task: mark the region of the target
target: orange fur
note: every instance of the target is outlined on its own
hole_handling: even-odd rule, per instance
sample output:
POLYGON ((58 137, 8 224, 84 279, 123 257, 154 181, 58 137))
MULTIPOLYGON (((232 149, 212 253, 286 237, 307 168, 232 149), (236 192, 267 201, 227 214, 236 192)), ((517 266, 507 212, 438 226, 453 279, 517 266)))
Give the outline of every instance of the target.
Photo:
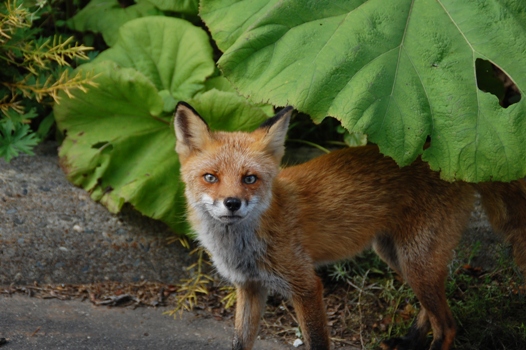
POLYGON ((434 337, 430 349, 451 349, 455 334, 455 324, 447 303, 444 289, 448 262, 470 216, 477 188, 480 192, 492 224, 513 243, 518 265, 526 271, 526 184, 522 181, 473 185, 462 182, 444 182, 419 159, 409 167, 399 168, 393 160, 380 154, 376 147, 370 146, 339 150, 300 165, 279 170, 290 112, 286 109, 252 133, 210 132, 204 122, 190 106, 183 103, 177 107, 175 126, 182 176, 185 183, 189 217, 201 243, 208 249, 219 272, 236 285, 239 297, 236 314, 234 349, 249 349, 253 346, 267 291, 276 291, 292 299, 308 349, 329 349, 329 339, 322 297, 322 285, 315 272, 316 265, 348 258, 372 246, 381 257, 409 283, 421 303, 421 312, 407 337, 388 340, 384 344, 386 349, 425 348, 427 331, 432 328, 434 337))

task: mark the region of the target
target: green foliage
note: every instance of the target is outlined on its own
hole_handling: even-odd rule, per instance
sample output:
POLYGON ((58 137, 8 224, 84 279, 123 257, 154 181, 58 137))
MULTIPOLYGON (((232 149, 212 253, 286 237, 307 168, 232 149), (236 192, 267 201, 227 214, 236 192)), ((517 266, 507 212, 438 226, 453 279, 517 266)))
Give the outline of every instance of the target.
POLYGON ((59 101, 58 94, 61 91, 68 94, 77 89, 85 89, 85 86, 91 84, 90 75, 75 74, 71 76, 70 62, 76 59, 87 59, 85 52, 91 48, 73 43, 73 38, 64 38, 60 36, 48 37, 40 36, 42 30, 33 27, 33 22, 39 18, 41 7, 27 7, 25 2, 21 0, 8 0, 0 4, 0 61, 2 65, 0 72, 0 157, 8 161, 22 152, 32 155, 32 149, 39 141, 45 137, 52 123, 52 116, 44 118, 46 122, 40 125, 37 133, 33 133, 29 124, 33 118, 37 117, 36 108, 43 109, 39 106, 59 101))
MULTIPOLYGON (((380 0, 326 1, 307 2, 299 0, 279 1, 256 0, 239 2, 232 0, 202 0, 201 14, 218 46, 224 53, 218 63, 222 71, 238 90, 255 101, 269 101, 276 105, 290 104, 319 122, 328 115, 336 117, 348 131, 366 134, 369 141, 377 143, 383 153, 392 157, 401 165, 408 165, 420 154, 446 180, 460 179, 469 181, 512 180, 526 175, 526 154, 523 150, 526 143, 526 103, 524 99, 504 109, 495 96, 478 89, 476 60, 490 61, 508 76, 522 96, 526 91, 526 26, 526 10, 522 0, 456 1, 410 0, 385 2, 380 0), (430 148, 423 149, 429 136, 431 140, 430 148)), ((479 67, 479 77, 489 70, 479 67)))
POLYGON ((25 123, 38 115, 32 109, 29 113, 22 115, 12 109, 8 109, 4 116, 0 121, 0 156, 9 162, 13 158, 17 156, 20 152, 28 154, 32 154, 32 148, 40 141, 37 135, 29 130, 29 125, 25 123))
POLYGON ((69 180, 90 192, 93 199, 102 202, 111 212, 118 212, 127 201, 143 214, 163 221, 180 233, 188 233, 188 227, 184 218, 185 208, 182 183, 179 179, 179 163, 174 150, 175 140, 172 123, 173 114, 176 103, 181 100, 189 102, 208 122, 212 129, 235 130, 249 130, 254 128, 268 117, 269 108, 256 107, 237 94, 223 77, 210 78, 215 72, 212 48, 207 34, 201 29, 182 19, 159 16, 151 16, 132 20, 121 26, 115 44, 91 62, 80 66, 76 73, 96 75, 97 87, 90 87, 86 93, 77 91, 68 96, 61 94, 61 103, 54 106, 54 110, 58 126, 66 135, 59 153, 61 164, 69 180))
POLYGON ((161 10, 191 15, 198 15, 199 0, 179 0, 175 1, 171 0, 142 0, 143 2, 146 1, 151 3, 161 10))
POLYGON ((104 40, 108 46, 112 46, 117 42, 118 38, 119 28, 125 23, 134 19, 151 16, 159 16, 163 15, 163 11, 174 13, 182 17, 189 16, 196 16, 198 12, 198 0, 138 0, 130 6, 124 6, 117 0, 91 0, 87 5, 72 18, 67 21, 68 27, 79 32, 86 32, 101 33, 104 40))
POLYGON ((457 347, 468 350, 521 349, 526 348, 526 332, 524 328, 526 321, 526 315, 523 310, 526 299, 526 289, 523 276, 511 259, 511 251, 509 245, 497 245, 495 250, 490 259, 494 261, 494 266, 486 271, 472 263, 472 261, 488 259, 480 242, 474 242, 466 246, 472 250, 468 250, 463 246, 457 250, 457 261, 452 265, 453 271, 446 285, 446 290, 453 314, 458 324, 458 330, 456 340, 457 347))
POLYGON ((123 24, 133 19, 153 15, 160 15, 163 13, 149 2, 145 1, 126 7, 122 7, 118 0, 91 0, 87 6, 80 11, 72 18, 67 21, 67 25, 72 29, 81 32, 90 31, 96 33, 101 33, 107 45, 113 46, 117 40, 118 30, 123 24))
POLYGON ((352 280, 353 277, 357 275, 364 276, 369 274, 377 276, 385 276, 391 278, 393 277, 392 271, 388 269, 386 264, 372 250, 368 250, 350 260, 338 262, 330 266, 328 273, 329 276, 336 281, 352 280))

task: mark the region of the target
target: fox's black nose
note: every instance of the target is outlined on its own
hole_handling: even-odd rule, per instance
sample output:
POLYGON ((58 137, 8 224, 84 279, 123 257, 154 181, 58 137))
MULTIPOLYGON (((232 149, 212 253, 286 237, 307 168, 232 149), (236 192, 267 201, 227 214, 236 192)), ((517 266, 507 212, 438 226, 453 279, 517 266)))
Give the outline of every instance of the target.
POLYGON ((227 209, 233 212, 238 210, 241 206, 241 200, 237 198, 231 197, 229 197, 224 200, 224 204, 227 209))

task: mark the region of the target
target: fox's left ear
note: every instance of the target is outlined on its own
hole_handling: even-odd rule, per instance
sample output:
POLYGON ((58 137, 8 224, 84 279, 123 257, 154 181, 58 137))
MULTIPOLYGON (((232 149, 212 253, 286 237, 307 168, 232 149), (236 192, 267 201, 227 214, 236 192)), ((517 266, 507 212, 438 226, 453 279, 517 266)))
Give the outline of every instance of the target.
POLYGON ((261 141, 267 150, 279 163, 285 152, 285 140, 293 108, 294 107, 288 106, 277 113, 274 117, 270 118, 260 125, 256 132, 263 132, 264 134, 261 141))

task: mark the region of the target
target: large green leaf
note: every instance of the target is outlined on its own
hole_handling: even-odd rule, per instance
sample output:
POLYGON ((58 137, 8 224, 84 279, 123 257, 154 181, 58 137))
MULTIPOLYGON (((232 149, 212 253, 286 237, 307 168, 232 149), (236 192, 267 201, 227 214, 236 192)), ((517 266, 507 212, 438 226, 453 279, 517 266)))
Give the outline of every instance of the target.
POLYGON ((214 88, 210 90, 198 95, 188 102, 202 115, 206 117, 207 123, 212 130, 239 131, 251 131, 258 127, 265 119, 269 117, 268 110, 270 106, 257 106, 252 104, 243 97, 234 92, 221 91, 214 88))
POLYGON ((181 187, 177 180, 178 158, 173 156, 174 138, 170 128, 170 118, 159 117, 163 106, 163 101, 154 85, 141 73, 133 69, 119 67, 114 62, 106 61, 101 63, 83 65, 80 69, 97 73, 96 83, 99 87, 89 87, 87 93, 76 90, 71 98, 63 94, 59 104, 55 106, 54 111, 58 126, 67 135, 59 152, 61 165, 69 180, 91 192, 93 199, 99 200, 113 212, 118 212, 125 202, 129 202, 146 215, 163 220, 180 232, 184 227, 184 221, 180 217, 184 209, 181 197, 181 187))
POLYGON ((164 11, 169 11, 193 15, 197 15, 198 11, 199 1, 197 0, 175 0, 177 1, 171 0, 137 0, 138 3, 143 2, 148 2, 154 5, 158 8, 164 11))
POLYGON ((204 88, 204 80, 214 72, 215 64, 212 58, 212 48, 209 42, 209 38, 205 31, 184 20, 175 18, 151 16, 137 19, 127 22, 120 28, 118 40, 113 47, 101 53, 93 62, 111 60, 123 67, 134 68, 147 76, 155 85, 159 91, 166 91, 171 94, 174 99, 188 99, 204 88))
POLYGON ((101 33, 106 43, 111 47, 117 40, 118 30, 120 26, 130 20, 142 17, 162 14, 162 12, 149 2, 144 1, 140 3, 123 8, 120 4, 118 0, 91 0, 87 6, 80 11, 72 18, 67 21, 68 26, 72 29, 83 32, 90 31, 97 33, 101 33))
POLYGON ((269 101, 276 105, 291 104, 320 122, 327 114, 338 118, 348 130, 367 134, 370 141, 377 143, 383 153, 392 157, 401 165, 409 165, 420 153, 444 179, 474 181, 515 179, 526 175, 526 99, 505 109, 500 107, 497 98, 477 88, 475 62, 478 58, 490 61, 504 71, 513 81, 523 96, 526 90, 526 9, 523 0, 496 1, 412 0, 388 1, 376 0, 322 1, 202 0, 201 14, 223 54, 218 64, 224 74, 240 91, 255 101, 269 101), (432 138, 430 148, 423 149, 428 135, 432 138))
MULTIPOLYGON (((228 80, 222 76, 216 76, 206 80, 204 90, 199 94, 208 92, 210 90, 214 89, 219 91, 233 93, 225 96, 229 96, 228 98, 232 99, 232 108, 237 108, 239 101, 246 100, 244 97, 240 96, 228 80)), ((265 103, 259 103, 252 106, 258 108, 264 111, 267 116, 274 116, 274 108, 272 105, 265 103)), ((213 115, 215 111, 211 110, 207 110, 209 115, 213 115)), ((222 121, 222 123, 231 123, 235 123, 235 121, 222 121)), ((235 111, 230 114, 234 115, 238 115, 235 111)), ((199 98, 205 100, 209 97, 199 98)), ((196 103, 200 103, 199 101, 196 103)))

